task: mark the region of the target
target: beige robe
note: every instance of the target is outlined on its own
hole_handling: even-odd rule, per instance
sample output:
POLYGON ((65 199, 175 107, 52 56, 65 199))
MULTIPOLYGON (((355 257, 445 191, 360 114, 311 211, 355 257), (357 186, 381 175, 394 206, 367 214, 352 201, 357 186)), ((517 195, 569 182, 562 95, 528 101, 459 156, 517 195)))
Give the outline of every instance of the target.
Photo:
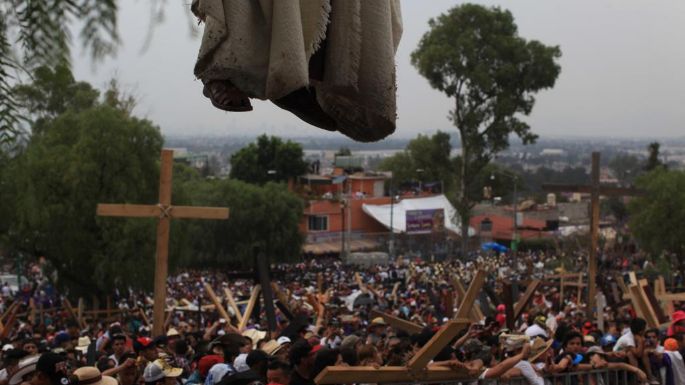
POLYGON ((216 79, 228 79, 238 88, 252 98, 267 99, 293 112, 307 122, 328 130, 338 130, 356 140, 372 141, 381 139, 394 131, 396 116, 395 54, 402 30, 399 0, 195 0, 193 9, 206 23, 195 72, 196 76, 204 81, 216 79), (310 60, 320 47, 324 47, 320 52, 323 69, 322 76, 314 80, 310 75, 310 60))

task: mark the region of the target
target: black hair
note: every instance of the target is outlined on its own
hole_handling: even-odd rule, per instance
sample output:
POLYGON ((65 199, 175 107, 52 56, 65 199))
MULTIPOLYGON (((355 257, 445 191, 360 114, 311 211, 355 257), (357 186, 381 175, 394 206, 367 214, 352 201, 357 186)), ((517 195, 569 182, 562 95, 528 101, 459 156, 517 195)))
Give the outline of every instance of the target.
POLYGON ((126 342, 126 336, 123 334, 115 334, 111 337, 111 341, 113 342, 117 340, 124 340, 122 341, 126 342))
POLYGON ((350 366, 356 366, 358 363, 358 356, 356 350, 353 348, 344 348, 340 350, 340 353, 342 357, 343 362, 344 362, 350 366))
POLYGON ((337 349, 325 348, 321 348, 316 354, 314 362, 311 373, 311 378, 315 378, 319 373, 329 366, 333 366, 336 364, 340 351, 337 349))
POLYGON ((268 354, 262 350, 256 349, 258 350, 253 350, 249 353, 248 354, 246 358, 246 365, 252 369, 253 367, 261 362, 268 362, 269 358, 268 354))
POLYGON ((630 323, 630 329, 631 331, 634 335, 639 334, 644 331, 647 325, 646 321, 644 319, 640 318, 634 318, 630 323))
POLYGON ((183 339, 179 339, 176 343, 174 347, 174 350, 176 354, 181 355, 185 355, 187 352, 189 347, 187 341, 183 339))
POLYGON ((562 348, 566 348, 569 342, 574 339, 579 338, 581 341, 581 345, 583 341, 583 336, 579 332, 573 331, 569 331, 571 332, 566 333, 565 337, 563 341, 562 348))
POLYGON ((268 370, 280 370, 285 374, 289 376, 291 373, 291 368, 289 364, 280 360, 271 360, 268 364, 268 370))
POLYGON ((308 356, 312 349, 311 345, 306 340, 302 339, 296 342, 290 347, 289 354, 289 359, 293 366, 299 365, 302 359, 306 358, 308 356))

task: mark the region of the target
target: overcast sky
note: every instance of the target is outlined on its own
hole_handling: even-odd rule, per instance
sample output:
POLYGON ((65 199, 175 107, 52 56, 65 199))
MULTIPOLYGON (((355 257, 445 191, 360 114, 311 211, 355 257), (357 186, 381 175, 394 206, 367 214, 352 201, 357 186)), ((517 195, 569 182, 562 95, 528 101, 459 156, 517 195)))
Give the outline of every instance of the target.
MULTIPOLYGON (((554 89, 541 92, 533 112, 527 121, 540 136, 664 137, 684 135, 685 124, 685 0, 494 0, 472 2, 506 8, 513 13, 521 36, 551 45, 560 45, 563 55, 561 61, 562 71, 554 89)), ((201 93, 201 83, 195 80, 192 71, 200 41, 198 37, 192 37, 188 27, 187 4, 191 0, 166 0, 165 22, 156 28, 149 48, 141 53, 150 20, 149 0, 121 0, 119 30, 123 42, 116 57, 96 66, 80 53, 74 55, 74 70, 77 78, 101 87, 114 76, 141 100, 136 114, 146 116, 160 126, 164 134, 207 134, 254 135, 264 133, 279 135, 335 135, 310 126, 267 102, 254 101, 255 111, 246 113, 227 113, 214 109, 201 93)), ((397 56, 398 76, 398 117, 396 137, 414 137, 417 133, 453 129, 446 117, 452 102, 429 86, 410 64, 409 56, 426 30, 428 20, 460 3, 453 0, 403 0, 404 32, 397 56)))

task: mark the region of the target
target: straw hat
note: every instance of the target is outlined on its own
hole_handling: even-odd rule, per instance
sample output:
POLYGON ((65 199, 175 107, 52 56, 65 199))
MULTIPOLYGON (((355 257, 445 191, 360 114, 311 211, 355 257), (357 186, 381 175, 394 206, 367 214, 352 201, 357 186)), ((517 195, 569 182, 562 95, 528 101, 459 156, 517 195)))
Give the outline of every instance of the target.
POLYGON ((282 347, 281 343, 280 345, 276 340, 270 340, 263 345, 262 350, 268 354, 272 356, 276 354, 282 347))
POLYGON ((19 361, 17 370, 9 379, 9 385, 17 385, 23 382, 23 377, 36 371, 36 364, 40 356, 36 355, 34 356, 27 357, 19 361))
POLYGON ((77 347, 76 345, 75 349, 85 354, 87 351, 91 343, 91 339, 87 336, 82 336, 84 337, 79 337, 77 347))
POLYGON ((253 348, 256 348, 258 342, 266 337, 267 333, 266 331, 260 331, 256 329, 248 329, 241 334, 245 337, 249 337, 253 344, 253 348))
POLYGON ((530 356, 528 360, 530 363, 534 362, 551 347, 554 341, 551 339, 547 341, 537 336, 532 342, 531 347, 530 356))
POLYGON ((90 366, 86 366, 75 370, 74 375, 78 377, 78 381, 79 385, 116 385, 118 384, 117 380, 112 377, 102 375, 99 369, 95 367, 90 366))

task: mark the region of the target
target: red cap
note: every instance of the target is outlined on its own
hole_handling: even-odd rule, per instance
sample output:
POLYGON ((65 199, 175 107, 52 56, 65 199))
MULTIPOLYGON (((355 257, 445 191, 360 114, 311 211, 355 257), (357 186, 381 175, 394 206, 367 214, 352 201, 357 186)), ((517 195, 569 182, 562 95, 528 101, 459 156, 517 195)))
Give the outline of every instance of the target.
POLYGON ((219 363, 223 363, 224 361, 223 357, 216 355, 206 355, 200 359, 198 365, 198 369, 202 378, 206 377, 209 371, 214 365, 219 363))
POLYGON ((314 354, 323 348, 323 345, 319 344, 313 346, 311 352, 310 350, 310 354, 314 354))
POLYGON ((588 322, 585 322, 584 327, 585 328, 590 329, 588 328, 592 328, 592 323, 590 321, 586 321, 588 322))

